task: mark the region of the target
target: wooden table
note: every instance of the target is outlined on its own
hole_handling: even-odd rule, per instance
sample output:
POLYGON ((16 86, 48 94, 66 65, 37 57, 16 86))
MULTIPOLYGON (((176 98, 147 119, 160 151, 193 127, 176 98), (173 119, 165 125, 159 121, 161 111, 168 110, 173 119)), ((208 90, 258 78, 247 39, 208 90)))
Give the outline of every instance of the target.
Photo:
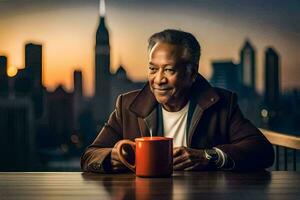
POLYGON ((0 200, 13 199, 37 199, 41 200, 54 199, 56 200, 61 199, 94 199, 155 199, 195 199, 199 200, 204 199, 249 199, 253 200, 262 199, 300 199, 300 173, 289 171, 278 171, 270 172, 265 171, 261 172, 245 172, 241 173, 233 172, 175 172, 171 178, 139 178, 134 176, 134 174, 97 174, 76 172, 30 173, 0 173, 0 200))

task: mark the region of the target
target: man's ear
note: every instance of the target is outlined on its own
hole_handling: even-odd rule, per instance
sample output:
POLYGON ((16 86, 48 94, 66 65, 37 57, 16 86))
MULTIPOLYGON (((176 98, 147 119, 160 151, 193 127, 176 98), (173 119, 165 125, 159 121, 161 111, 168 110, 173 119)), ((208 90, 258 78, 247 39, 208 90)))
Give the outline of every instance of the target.
POLYGON ((190 76, 193 83, 195 81, 198 73, 198 65, 190 63, 186 65, 187 69, 188 76, 190 76))

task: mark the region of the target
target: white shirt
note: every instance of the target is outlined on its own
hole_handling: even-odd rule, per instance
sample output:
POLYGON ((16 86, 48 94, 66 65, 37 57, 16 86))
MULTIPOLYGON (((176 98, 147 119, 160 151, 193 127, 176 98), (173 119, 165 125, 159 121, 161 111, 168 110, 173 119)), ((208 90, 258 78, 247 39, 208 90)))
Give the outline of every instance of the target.
MULTIPOLYGON (((187 118, 189 106, 190 102, 188 102, 182 109, 176 112, 170 112, 166 110, 162 107, 162 110, 164 134, 165 137, 173 138, 173 147, 178 147, 183 146, 187 147, 186 133, 187 129, 187 118)), ((222 151, 221 149, 215 147, 212 149, 215 149, 219 156, 221 160, 221 164, 216 167, 221 168, 226 164, 227 160, 227 154, 222 151)))
POLYGON ((188 102, 182 109, 176 112, 170 112, 166 110, 162 107, 163 124, 164 132, 164 136, 166 137, 173 138, 173 147, 187 146, 186 136, 187 126, 187 120, 188 110, 190 102, 188 102))

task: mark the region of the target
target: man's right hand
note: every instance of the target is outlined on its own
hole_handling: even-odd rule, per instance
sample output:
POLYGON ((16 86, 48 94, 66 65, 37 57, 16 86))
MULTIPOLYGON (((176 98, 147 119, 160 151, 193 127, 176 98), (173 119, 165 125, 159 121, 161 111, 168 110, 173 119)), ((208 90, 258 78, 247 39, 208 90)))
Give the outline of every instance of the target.
MULTIPOLYGON (((123 172, 128 170, 128 169, 121 161, 118 154, 117 149, 117 148, 119 144, 122 140, 120 140, 120 141, 116 143, 112 150, 111 155, 111 170, 114 172, 123 172)), ((128 157, 132 156, 133 155, 128 155, 131 153, 126 151, 126 147, 125 149, 125 151, 123 147, 123 153, 124 157, 128 157)), ((129 159, 131 158, 127 158, 129 159)))
POLYGON ((111 155, 111 170, 114 172, 121 172, 126 170, 127 169, 125 165, 120 161, 117 151, 118 150, 114 147, 112 150, 111 155))

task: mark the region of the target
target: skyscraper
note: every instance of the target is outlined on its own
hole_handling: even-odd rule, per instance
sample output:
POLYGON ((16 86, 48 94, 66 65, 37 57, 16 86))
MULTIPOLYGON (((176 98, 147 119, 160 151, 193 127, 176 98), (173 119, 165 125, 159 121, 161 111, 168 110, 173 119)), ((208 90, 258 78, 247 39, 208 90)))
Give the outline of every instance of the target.
POLYGON ((111 110, 110 107, 110 75, 111 77, 110 68, 110 54, 109 33, 105 23, 105 0, 100 0, 100 16, 99 25, 96 34, 95 60, 95 94, 94 99, 95 117, 97 121, 102 121, 106 120, 111 110))
POLYGON ((267 106, 272 108, 273 107, 277 105, 279 99, 280 89, 280 80, 279 57, 276 51, 272 48, 268 48, 265 53, 265 102, 267 106))
POLYGON ((51 131, 52 136, 55 140, 56 141, 56 145, 67 144, 70 142, 70 136, 72 135, 72 131, 74 127, 74 117, 73 94, 66 91, 65 90, 62 86, 63 85, 59 85, 55 90, 54 92, 48 92, 47 95, 47 117, 49 121, 50 133, 51 131))
POLYGON ((37 88, 42 86, 42 45, 30 43, 29 43, 25 45, 25 67, 26 67, 31 80, 31 87, 33 88, 37 88))
POLYGON ((74 117, 75 123, 74 121, 75 127, 75 128, 79 128, 78 119, 82 106, 83 100, 82 88, 83 90, 82 81, 82 72, 78 70, 75 70, 73 75, 74 85, 74 90, 73 94, 74 102, 74 117))
POLYGON ((38 44, 29 43, 25 45, 25 68, 22 73, 17 73, 19 74, 17 78, 18 80, 16 86, 17 90, 21 90, 26 95, 30 95, 34 105, 34 109, 35 117, 38 118, 42 117, 44 109, 44 89, 42 83, 42 45, 38 44))
POLYGON ((227 89, 234 91, 237 91, 238 89, 238 68, 236 64, 235 64, 231 61, 222 61, 220 62, 213 62, 213 73, 212 77, 210 81, 213 86, 219 87, 227 89))
POLYGON ((82 72, 79 70, 75 70, 73 75, 74 83, 74 91, 75 95, 76 95, 80 98, 82 98, 83 94, 82 92, 83 88, 82 81, 82 72))
POLYGON ((36 146, 35 139, 35 125, 32 102, 28 97, 20 97, 16 99, 0 99, 0 144, 1 160, 0 171, 32 171, 34 166, 37 164, 35 158, 35 150, 36 146))
POLYGON ((7 67, 7 58, 4 56, 0 56, 0 97, 7 96, 8 92, 8 84, 7 67))
POLYGON ((0 78, 6 77, 7 75, 7 57, 5 56, 0 56, 0 78))
POLYGON ((239 76, 239 80, 242 86, 246 87, 249 89, 255 90, 255 50, 253 46, 251 44, 249 40, 246 40, 244 45, 240 52, 240 59, 239 76))

